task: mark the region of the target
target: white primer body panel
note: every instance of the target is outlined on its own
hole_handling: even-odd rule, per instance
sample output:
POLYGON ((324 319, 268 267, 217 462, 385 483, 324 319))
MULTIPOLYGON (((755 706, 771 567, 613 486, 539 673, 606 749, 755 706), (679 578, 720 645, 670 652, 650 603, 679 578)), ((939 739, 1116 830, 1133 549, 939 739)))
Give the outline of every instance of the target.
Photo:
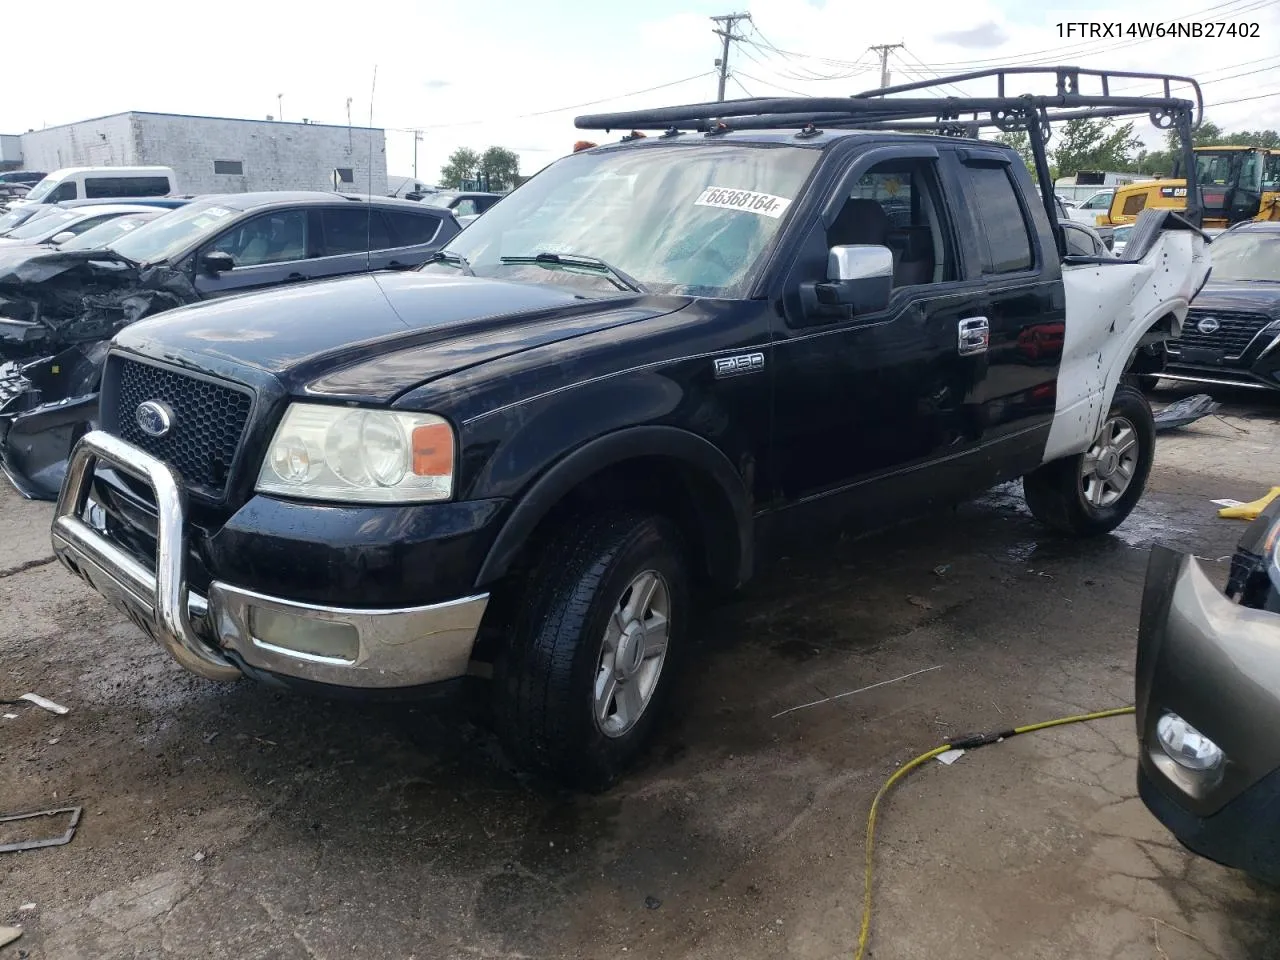
POLYGON ((1174 315, 1173 336, 1179 336, 1189 303, 1206 280, 1210 267, 1209 247, 1201 236, 1189 230, 1163 231, 1142 262, 1099 265, 1063 265, 1066 312, 1064 347, 1057 382, 1057 405, 1044 455, 1044 463, 1086 451, 1096 437, 1128 362, 1143 336, 1165 315, 1174 315))

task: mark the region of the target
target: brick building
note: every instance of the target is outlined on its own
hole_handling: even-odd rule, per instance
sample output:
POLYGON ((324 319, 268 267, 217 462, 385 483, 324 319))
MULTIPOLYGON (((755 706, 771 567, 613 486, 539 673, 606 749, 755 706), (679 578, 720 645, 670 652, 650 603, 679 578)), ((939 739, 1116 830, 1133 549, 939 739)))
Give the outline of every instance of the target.
POLYGON ((378 128, 165 114, 132 111, 21 134, 22 167, 48 172, 69 166, 167 166, 175 169, 181 193, 241 192, 279 189, 326 190, 379 195, 387 193, 385 133, 378 128))

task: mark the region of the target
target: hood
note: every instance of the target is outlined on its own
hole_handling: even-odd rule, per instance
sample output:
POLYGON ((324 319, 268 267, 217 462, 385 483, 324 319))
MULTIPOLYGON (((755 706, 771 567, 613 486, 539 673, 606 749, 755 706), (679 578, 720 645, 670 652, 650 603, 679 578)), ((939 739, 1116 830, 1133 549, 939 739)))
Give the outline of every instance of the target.
POLYGON ((536 346, 663 314, 684 306, 688 299, 630 295, 602 298, 551 285, 438 274, 396 272, 320 281, 221 299, 182 308, 131 325, 117 334, 116 343, 130 351, 218 375, 253 381, 269 374, 291 393, 344 399, 388 402, 408 389, 443 375, 536 346))
POLYGON ((1280 282, 1254 282, 1216 281, 1210 280, 1191 304, 1191 310, 1198 312, 1217 310, 1254 313, 1267 316, 1273 319, 1280 319, 1280 282))
POLYGON ((56 251, 40 245, 31 246, 15 245, 8 248, 0 248, 0 291, 15 291, 60 277, 70 282, 91 279, 95 281, 118 279, 125 284, 136 279, 136 274, 131 267, 110 251, 56 251))

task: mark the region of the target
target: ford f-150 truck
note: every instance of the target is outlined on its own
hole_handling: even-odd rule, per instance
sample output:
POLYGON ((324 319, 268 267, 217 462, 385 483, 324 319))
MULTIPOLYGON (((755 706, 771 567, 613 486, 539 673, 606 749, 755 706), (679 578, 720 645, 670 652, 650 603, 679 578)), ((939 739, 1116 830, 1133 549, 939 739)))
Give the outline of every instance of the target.
MULTIPOLYGON (((898 88, 857 98, 729 102, 578 120, 583 128, 663 131, 573 153, 542 171, 454 239, 419 271, 375 274, 179 308, 120 330, 106 358, 99 423, 73 453, 51 530, 57 555, 194 673, 220 681, 246 676, 307 689, 424 694, 479 677, 503 743, 520 762, 591 790, 612 784, 643 747, 690 640, 691 608, 700 587, 740 588, 768 553, 838 528, 865 531, 1022 477, 1030 509, 1050 527, 1073 534, 1103 534, 1123 522, 1142 493, 1155 451, 1150 407, 1123 379, 1143 346, 1176 333, 1210 266, 1193 214, 1145 213, 1123 256, 1073 256, 1020 156, 1005 145, 965 137, 951 122, 960 101, 889 100, 898 88), (931 134, 894 129, 901 117, 928 117, 931 134)), ((1071 89, 1057 96, 974 100, 1007 125, 1024 116, 1043 157, 1042 120, 1099 106, 1165 111, 1187 132, 1190 101, 1085 96, 1071 89)), ((1059 88, 1085 72, 1061 67, 1059 88)), ((1054 197, 1042 167, 1041 195, 1054 197)))

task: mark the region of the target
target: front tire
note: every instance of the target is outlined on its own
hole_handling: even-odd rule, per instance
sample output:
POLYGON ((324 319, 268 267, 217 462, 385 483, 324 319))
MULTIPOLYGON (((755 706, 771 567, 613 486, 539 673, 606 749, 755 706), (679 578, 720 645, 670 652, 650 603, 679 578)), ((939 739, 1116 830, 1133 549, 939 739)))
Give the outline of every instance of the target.
POLYGON ((1028 507, 1036 518, 1056 532, 1080 536, 1093 536, 1108 533, 1125 521, 1143 493, 1154 458, 1155 428, 1151 408, 1139 389, 1122 384, 1117 390, 1101 431, 1087 452, 1048 463, 1024 478, 1024 493, 1028 507))
POLYGON ((494 713, 498 735, 513 759, 573 787, 596 792, 610 787, 640 754, 662 713, 690 614, 689 577, 679 530, 664 518, 639 513, 621 512, 589 516, 571 523, 541 550, 524 599, 494 669, 494 713))

